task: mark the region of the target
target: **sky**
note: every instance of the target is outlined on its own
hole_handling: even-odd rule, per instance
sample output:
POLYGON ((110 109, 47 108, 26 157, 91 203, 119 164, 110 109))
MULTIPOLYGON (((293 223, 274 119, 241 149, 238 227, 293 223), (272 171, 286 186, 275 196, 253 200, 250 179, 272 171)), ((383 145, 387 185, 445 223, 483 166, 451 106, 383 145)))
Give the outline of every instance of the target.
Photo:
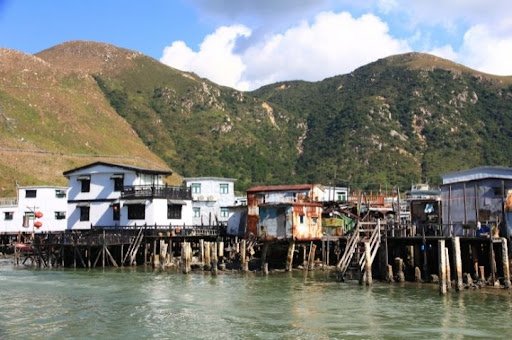
POLYGON ((332 76, 349 73, 361 66, 390 55, 414 51, 430 53, 465 65, 480 71, 500 75, 512 75, 512 1, 504 0, 187 0, 0 0, 0 47, 14 49, 32 54, 61 43, 74 40, 89 40, 108 43, 141 52, 177 69, 193 72, 219 84, 242 90, 251 90, 277 81, 298 80, 316 81, 332 76))

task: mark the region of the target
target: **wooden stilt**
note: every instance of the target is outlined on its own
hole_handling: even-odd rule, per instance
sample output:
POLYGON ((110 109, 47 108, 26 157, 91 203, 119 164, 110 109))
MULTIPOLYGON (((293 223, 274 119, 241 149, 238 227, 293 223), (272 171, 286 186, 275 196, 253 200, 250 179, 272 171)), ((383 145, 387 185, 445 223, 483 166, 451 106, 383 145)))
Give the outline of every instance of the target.
POLYGON ((268 269, 267 257, 269 246, 269 244, 266 240, 263 245, 262 253, 261 258, 261 270, 265 271, 264 270, 266 264, 267 266, 267 271, 268 269))
POLYGON ((372 267, 371 252, 371 248, 370 243, 371 242, 368 241, 364 242, 365 252, 365 262, 364 281, 365 285, 369 286, 372 285, 372 267))
POLYGON ((439 264, 438 269, 439 267, 439 293, 444 296, 447 292, 446 279, 446 257, 445 244, 445 240, 439 240, 438 243, 438 252, 439 264))
POLYGON ((510 275, 510 269, 508 253, 507 239, 505 238, 501 238, 502 248, 502 261, 504 280, 504 284, 505 288, 510 288, 511 284, 510 275))
POLYGON ((463 283, 462 262, 461 257, 460 238, 455 236, 452 240, 453 244, 455 263, 456 268, 455 272, 456 274, 456 290, 459 291, 463 289, 463 283))
POLYGON ((316 251, 316 247, 317 248, 316 244, 312 244, 310 248, 308 259, 308 270, 313 270, 314 268, 314 263, 316 251))
POLYGON ((286 271, 292 271, 293 265, 293 258, 295 247, 295 242, 294 240, 290 240, 288 248, 287 258, 286 265, 286 271))
POLYGON ((446 271, 446 284, 447 290, 450 290, 451 288, 451 268, 449 252, 448 248, 445 245, 445 253, 446 271))

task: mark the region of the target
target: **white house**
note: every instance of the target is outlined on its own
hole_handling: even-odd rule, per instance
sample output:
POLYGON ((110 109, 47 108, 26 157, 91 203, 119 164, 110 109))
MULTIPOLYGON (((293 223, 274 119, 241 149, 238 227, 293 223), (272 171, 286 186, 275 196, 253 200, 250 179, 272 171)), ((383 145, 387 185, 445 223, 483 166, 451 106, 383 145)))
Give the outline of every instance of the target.
POLYGON ((348 199, 348 188, 346 187, 342 187, 324 186, 324 190, 323 194, 322 201, 327 202, 335 201, 336 202, 346 202, 348 199))
POLYGON ((193 223, 196 225, 211 225, 219 223, 226 223, 233 213, 229 208, 235 206, 236 201, 234 189, 234 183, 236 179, 230 178, 208 177, 196 177, 192 178, 184 178, 185 186, 191 189, 193 201, 193 214, 194 212, 193 223))
POLYGON ((47 232, 62 231, 66 229, 67 225, 67 187, 53 186, 25 186, 17 188, 17 197, 0 199, 0 233, 4 233, 11 234, 21 232, 47 232))
POLYGON ((101 162, 97 162, 63 172, 69 181, 68 210, 68 229, 87 229, 94 227, 132 226, 145 224, 162 226, 167 225, 192 225, 192 197, 189 189, 185 187, 173 187, 165 184, 165 178, 171 174, 171 170, 147 169, 133 166, 101 162))

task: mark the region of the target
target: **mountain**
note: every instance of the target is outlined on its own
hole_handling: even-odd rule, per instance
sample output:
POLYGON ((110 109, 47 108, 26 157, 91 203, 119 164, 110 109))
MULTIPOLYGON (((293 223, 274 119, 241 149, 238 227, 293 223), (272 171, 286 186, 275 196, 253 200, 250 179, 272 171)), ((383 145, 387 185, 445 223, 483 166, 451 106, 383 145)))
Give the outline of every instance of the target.
POLYGON ((399 184, 403 187, 419 181, 427 181, 436 185, 440 180, 439 175, 444 172, 482 165, 512 166, 512 149, 508 148, 512 141, 512 77, 502 77, 481 73, 441 58, 419 53, 409 53, 382 59, 360 68, 349 74, 337 76, 316 83, 298 82, 283 82, 266 86, 255 91, 251 94, 282 108, 296 113, 307 120, 307 131, 303 145, 303 151, 297 159, 296 170, 306 181, 327 183, 335 177, 338 181, 362 187, 399 184))
POLYGON ((425 54, 411 53, 384 58, 346 74, 316 82, 290 81, 272 84, 251 92, 242 92, 215 84, 194 74, 171 68, 140 53, 97 42, 74 41, 53 47, 32 56, 9 50, 0 50, 0 154, 0 185, 5 192, 16 179, 22 184, 63 183, 62 171, 103 156, 122 163, 135 162, 140 166, 169 167, 182 176, 220 176, 237 178, 237 189, 242 190, 253 184, 265 184, 310 182, 347 184, 353 187, 372 188, 396 185, 407 187, 413 182, 424 181, 437 184, 441 173, 481 165, 512 165, 512 94, 512 78, 484 74, 447 60, 425 54))
POLYGON ((68 181, 61 175, 64 170, 98 160, 136 165, 147 165, 157 168, 168 168, 167 164, 149 150, 129 124, 116 113, 98 87, 94 78, 86 74, 66 73, 49 63, 38 57, 7 49, 0 49, 0 197, 14 195, 16 185, 51 184, 64 185, 68 181))
POLYGON ((184 176, 220 176, 237 178, 237 188, 246 188, 253 183, 285 183, 294 180, 294 166, 297 155, 297 144, 303 132, 301 121, 292 113, 274 107, 266 102, 242 92, 219 86, 194 74, 176 70, 142 54, 105 44, 90 42, 69 42, 38 53, 38 57, 66 72, 91 75, 112 106, 134 129, 148 147, 174 169, 184 176))

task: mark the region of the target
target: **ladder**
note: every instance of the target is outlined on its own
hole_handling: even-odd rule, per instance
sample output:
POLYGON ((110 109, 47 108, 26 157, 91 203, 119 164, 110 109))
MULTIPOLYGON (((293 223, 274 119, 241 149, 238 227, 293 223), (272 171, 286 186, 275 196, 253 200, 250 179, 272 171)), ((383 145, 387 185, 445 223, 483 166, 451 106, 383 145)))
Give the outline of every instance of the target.
POLYGON ((381 234, 380 219, 375 222, 360 222, 358 221, 353 233, 347 242, 344 253, 337 266, 338 272, 338 276, 342 281, 347 271, 352 264, 359 273, 363 273, 366 263, 365 256, 359 256, 354 260, 354 255, 362 248, 358 246, 362 246, 364 250, 364 243, 368 242, 370 246, 371 264, 375 258, 381 242, 381 234), (371 235, 368 237, 363 234, 368 232, 371 231, 371 235))

